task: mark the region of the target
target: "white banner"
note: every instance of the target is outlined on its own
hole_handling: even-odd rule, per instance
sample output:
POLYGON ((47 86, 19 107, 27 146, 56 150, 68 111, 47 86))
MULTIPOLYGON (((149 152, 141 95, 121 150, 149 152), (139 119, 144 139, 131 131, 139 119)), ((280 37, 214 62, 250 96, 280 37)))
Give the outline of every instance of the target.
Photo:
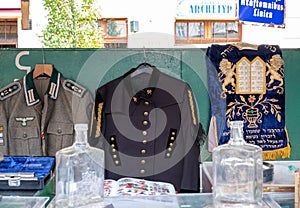
POLYGON ((177 0, 177 6, 176 17, 188 18, 199 19, 237 19, 237 17, 236 0, 177 0))

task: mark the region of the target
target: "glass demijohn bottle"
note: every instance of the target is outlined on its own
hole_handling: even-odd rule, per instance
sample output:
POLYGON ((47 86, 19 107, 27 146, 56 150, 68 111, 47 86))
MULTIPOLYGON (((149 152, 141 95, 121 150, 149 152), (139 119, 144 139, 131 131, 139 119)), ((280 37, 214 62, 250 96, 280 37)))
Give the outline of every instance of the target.
POLYGON ((89 146, 87 132, 88 128, 88 124, 75 124, 75 141, 72 146, 59 150, 56 154, 56 168, 55 172, 56 182, 55 208, 78 207, 102 207, 103 199, 104 168, 104 150, 89 146))
POLYGON ((214 205, 219 208, 224 207, 234 207, 253 208, 262 207, 263 169, 262 150, 259 146, 247 143, 244 139, 243 134, 243 121, 230 121, 230 139, 228 143, 215 147, 212 154, 213 166, 213 187, 214 205))

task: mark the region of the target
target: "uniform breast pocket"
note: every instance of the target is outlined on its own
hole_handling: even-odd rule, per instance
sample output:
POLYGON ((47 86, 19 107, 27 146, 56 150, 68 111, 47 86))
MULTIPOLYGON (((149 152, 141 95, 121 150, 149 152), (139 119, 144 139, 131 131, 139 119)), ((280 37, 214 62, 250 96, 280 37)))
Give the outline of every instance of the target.
POLYGON ((72 145, 74 141, 74 137, 73 124, 69 123, 61 123, 57 122, 55 123, 49 123, 49 124, 47 128, 47 136, 46 141, 47 145, 47 150, 46 150, 49 156, 54 156, 57 151, 61 149, 72 145))
POLYGON ((9 152, 9 154, 14 155, 38 155, 38 156, 42 155, 42 153, 41 140, 40 140, 37 127, 31 127, 15 128, 11 127, 10 130, 9 152))

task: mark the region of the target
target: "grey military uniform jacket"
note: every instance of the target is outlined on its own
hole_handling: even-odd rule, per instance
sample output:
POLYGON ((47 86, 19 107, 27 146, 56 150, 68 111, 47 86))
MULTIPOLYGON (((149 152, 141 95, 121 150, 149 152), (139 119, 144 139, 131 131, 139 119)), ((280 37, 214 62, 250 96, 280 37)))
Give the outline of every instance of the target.
POLYGON ((180 80, 167 75, 153 67, 153 71, 151 75, 145 73, 132 77, 133 70, 118 78, 98 88, 96 92, 95 103, 97 122, 97 132, 102 134, 104 141, 105 156, 106 178, 117 179, 124 177, 136 177, 151 180, 169 182, 173 184, 177 191, 187 190, 192 191, 198 191, 199 173, 199 144, 197 140, 198 124, 198 118, 197 111, 192 91, 188 84, 180 80))
POLYGON ((90 117, 94 100, 87 90, 70 80, 63 77, 61 73, 54 69, 53 70, 51 77, 39 77, 33 80, 33 70, 21 79, 8 85, 0 91, 0 151, 7 155, 25 155, 48 156, 55 156, 56 151, 73 144, 74 138, 73 124, 78 123, 90 123, 90 117))

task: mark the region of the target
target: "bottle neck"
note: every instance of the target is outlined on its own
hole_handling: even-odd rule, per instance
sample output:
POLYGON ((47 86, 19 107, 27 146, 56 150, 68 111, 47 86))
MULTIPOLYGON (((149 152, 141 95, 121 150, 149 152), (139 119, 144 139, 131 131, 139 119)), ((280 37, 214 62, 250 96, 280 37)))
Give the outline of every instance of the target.
POLYGON ((244 143, 243 130, 243 128, 241 127, 231 127, 230 132, 230 143, 235 145, 239 145, 244 143))
POLYGON ((87 132, 85 131, 76 131, 75 136, 75 144, 78 145, 88 145, 87 134, 87 132))

